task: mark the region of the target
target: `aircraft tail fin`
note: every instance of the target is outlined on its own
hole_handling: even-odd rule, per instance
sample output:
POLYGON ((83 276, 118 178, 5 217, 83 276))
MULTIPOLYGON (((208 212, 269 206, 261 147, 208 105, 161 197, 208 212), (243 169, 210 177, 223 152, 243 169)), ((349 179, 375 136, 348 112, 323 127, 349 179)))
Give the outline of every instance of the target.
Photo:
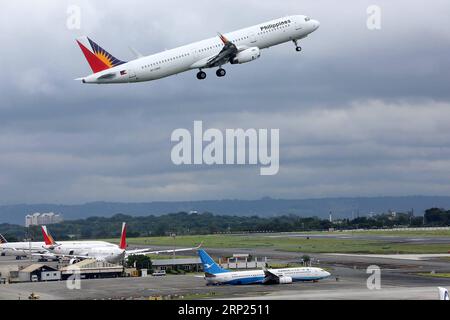
POLYGON ((1 233, 0 236, 0 242, 1 244, 6 243, 7 243, 7 241, 1 233))
POLYGON ((448 291, 447 289, 442 287, 438 287, 439 293, 439 300, 450 300, 448 291))
POLYGON ((123 222, 122 227, 120 243, 120 249, 125 250, 127 248, 126 237, 126 230, 127 226, 125 222, 123 222))
POLYGON ((203 268, 205 273, 214 274, 229 272, 229 270, 224 269, 219 266, 204 250, 198 250, 198 253, 200 258, 203 265, 203 268))
POLYGON ((48 246, 53 246, 57 243, 55 241, 48 231, 46 226, 42 226, 41 228, 45 244, 48 246))
POLYGON ((82 36, 76 40, 91 68, 94 73, 100 72, 125 63, 127 62, 123 61, 116 58, 93 41, 86 36, 82 36))

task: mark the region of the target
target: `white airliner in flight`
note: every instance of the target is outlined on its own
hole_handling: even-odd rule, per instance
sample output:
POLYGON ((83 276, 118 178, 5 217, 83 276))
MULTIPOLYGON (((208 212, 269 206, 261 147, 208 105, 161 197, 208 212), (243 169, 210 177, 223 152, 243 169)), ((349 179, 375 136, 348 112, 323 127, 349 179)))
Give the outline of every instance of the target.
POLYGON ((123 223, 121 235, 120 244, 118 245, 102 241, 65 241, 57 243, 50 234, 45 226, 42 226, 42 231, 45 243, 45 248, 51 253, 58 257, 69 258, 71 259, 71 264, 77 260, 92 259, 99 261, 105 261, 111 263, 119 263, 131 255, 137 255, 154 254, 180 252, 185 251, 197 250, 201 245, 194 248, 185 248, 166 250, 153 251, 149 248, 130 250, 127 249, 126 236, 126 223, 123 223))
POLYGON ((258 284, 287 284, 298 281, 317 281, 329 277, 330 273, 320 268, 308 267, 289 268, 277 269, 252 270, 246 271, 232 271, 222 268, 203 250, 198 250, 199 256, 202 262, 207 284, 226 284, 235 285, 258 284))
POLYGON ((197 79, 202 80, 206 78, 206 74, 202 69, 217 68, 216 75, 220 77, 226 76, 226 71, 221 67, 227 63, 240 64, 251 62, 259 58, 261 54, 261 50, 290 41, 294 42, 297 51, 301 51, 298 40, 303 39, 319 28, 320 22, 303 15, 293 15, 274 20, 254 26, 205 40, 147 56, 142 55, 133 49, 137 59, 127 62, 117 59, 86 36, 77 39, 77 42, 86 58, 94 74, 76 79, 86 83, 102 84, 119 83, 129 83, 155 80, 198 68, 197 79))

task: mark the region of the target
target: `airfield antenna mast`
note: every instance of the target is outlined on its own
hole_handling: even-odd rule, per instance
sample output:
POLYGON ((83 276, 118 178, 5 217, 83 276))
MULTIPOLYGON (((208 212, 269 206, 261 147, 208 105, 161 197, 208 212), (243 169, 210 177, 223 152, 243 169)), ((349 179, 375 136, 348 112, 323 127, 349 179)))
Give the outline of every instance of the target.
POLYGON ((28 236, 27 236, 29 244, 29 254, 30 264, 32 263, 31 242, 31 237, 30 226, 28 226, 27 230, 28 236))

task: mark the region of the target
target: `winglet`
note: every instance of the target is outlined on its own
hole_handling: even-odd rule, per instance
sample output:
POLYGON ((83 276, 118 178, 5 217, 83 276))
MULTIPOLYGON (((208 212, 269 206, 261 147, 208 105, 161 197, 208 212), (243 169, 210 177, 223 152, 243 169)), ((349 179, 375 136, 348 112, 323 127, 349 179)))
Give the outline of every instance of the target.
POLYGON ((439 293, 439 300, 450 300, 448 290, 446 288, 438 287, 439 293))
POLYGON ((225 36, 220 33, 218 33, 219 38, 220 38, 224 45, 225 45, 230 42, 225 36))
POLYGON ((45 225, 41 227, 42 232, 45 244, 48 246, 54 246, 56 243, 53 238, 48 231, 46 226, 45 225))
POLYGON ((120 245, 120 249, 125 250, 127 248, 126 237, 126 228, 127 226, 125 222, 123 222, 122 227, 121 236, 120 245))
POLYGON ((0 236, 0 242, 1 244, 6 243, 7 243, 7 241, 1 233, 0 236))

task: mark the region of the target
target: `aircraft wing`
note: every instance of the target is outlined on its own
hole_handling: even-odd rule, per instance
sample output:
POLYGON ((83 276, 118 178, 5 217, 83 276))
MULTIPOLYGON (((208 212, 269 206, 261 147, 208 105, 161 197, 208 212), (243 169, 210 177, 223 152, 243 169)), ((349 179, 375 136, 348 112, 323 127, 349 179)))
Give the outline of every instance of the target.
POLYGON ((126 250, 126 256, 135 255, 141 255, 154 254, 171 253, 189 251, 193 251, 198 249, 202 246, 202 242, 200 245, 196 247, 186 248, 173 249, 163 250, 151 250, 151 248, 142 249, 130 250, 126 250))
POLYGON ((57 257, 57 255, 53 253, 48 252, 46 253, 42 253, 38 252, 36 253, 32 253, 32 256, 45 257, 49 257, 53 258, 57 257))
POLYGON ((75 255, 61 254, 49 252, 47 253, 35 253, 31 255, 36 256, 44 257, 61 258, 80 259, 95 259, 95 257, 94 256, 82 255, 75 255))
POLYGON ((269 269, 263 268, 264 273, 265 275, 265 279, 264 277, 263 283, 270 283, 277 282, 279 280, 279 276, 271 272, 269 269))
MULTIPOLYGON (((19 249, 15 247, 9 247, 7 248, 15 252, 19 252, 22 253, 27 254, 31 251, 28 249, 21 248, 19 249)), ((49 251, 43 250, 31 249, 32 256, 34 254, 44 253, 49 251)))
POLYGON ((192 67, 197 68, 211 68, 220 66, 225 64, 235 57, 240 50, 237 46, 226 38, 226 37, 219 33, 220 38, 224 44, 224 46, 221 51, 217 54, 194 63, 192 67))

